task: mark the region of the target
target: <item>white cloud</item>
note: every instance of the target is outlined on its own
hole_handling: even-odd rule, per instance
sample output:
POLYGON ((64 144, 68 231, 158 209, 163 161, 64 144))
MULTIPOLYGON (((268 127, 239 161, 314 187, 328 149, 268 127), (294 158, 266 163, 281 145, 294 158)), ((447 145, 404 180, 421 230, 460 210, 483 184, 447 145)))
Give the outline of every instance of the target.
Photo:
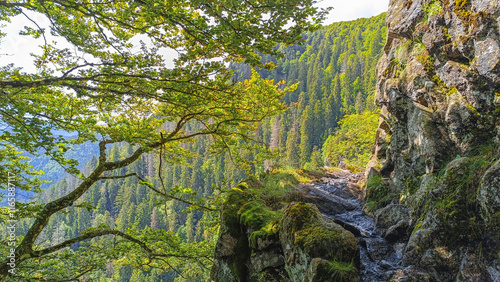
POLYGON ((378 15, 383 12, 387 11, 389 3, 389 0, 324 0, 317 5, 320 7, 327 7, 332 6, 334 9, 330 11, 328 18, 323 24, 327 25, 333 22, 356 20, 357 18, 370 17, 378 15))

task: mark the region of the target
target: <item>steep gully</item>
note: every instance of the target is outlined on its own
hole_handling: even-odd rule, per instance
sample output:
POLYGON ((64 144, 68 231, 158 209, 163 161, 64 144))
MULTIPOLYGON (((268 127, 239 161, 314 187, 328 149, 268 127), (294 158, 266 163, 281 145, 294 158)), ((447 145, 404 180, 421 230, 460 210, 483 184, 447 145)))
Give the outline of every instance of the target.
POLYGON ((385 239, 383 230, 377 227, 374 218, 365 213, 363 209, 362 193, 360 188, 355 183, 361 178, 361 174, 354 174, 344 171, 327 178, 323 178, 323 182, 310 184, 299 187, 303 194, 306 201, 316 204, 324 216, 333 220, 355 235, 357 239, 360 249, 360 255, 361 267, 360 272, 362 281, 368 281, 372 282, 383 281, 388 281, 393 274, 398 270, 404 268, 401 263, 405 246, 405 242, 391 242, 385 239))

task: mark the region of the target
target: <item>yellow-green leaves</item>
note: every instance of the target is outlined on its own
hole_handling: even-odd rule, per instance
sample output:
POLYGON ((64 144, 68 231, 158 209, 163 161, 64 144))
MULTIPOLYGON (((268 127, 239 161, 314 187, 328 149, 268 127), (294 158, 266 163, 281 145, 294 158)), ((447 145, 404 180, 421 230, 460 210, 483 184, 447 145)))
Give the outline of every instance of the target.
POLYGON ((375 140, 375 135, 378 124, 379 114, 366 111, 361 114, 346 115, 339 123, 340 127, 334 134, 328 137, 323 146, 323 157, 329 161, 333 165, 337 165, 341 160, 351 164, 363 167, 367 164, 371 155, 371 149, 375 140))

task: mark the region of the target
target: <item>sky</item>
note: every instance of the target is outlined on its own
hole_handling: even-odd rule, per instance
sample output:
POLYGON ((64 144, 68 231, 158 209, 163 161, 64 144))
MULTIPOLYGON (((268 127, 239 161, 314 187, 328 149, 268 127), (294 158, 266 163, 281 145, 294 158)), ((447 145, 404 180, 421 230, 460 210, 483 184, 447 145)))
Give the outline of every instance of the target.
MULTIPOLYGON (((2 31, 7 33, 8 35, 0 40, 0 66, 4 66, 9 63, 15 63, 16 66, 22 66, 25 71, 34 71, 32 64, 32 57, 28 54, 40 50, 36 47, 44 43, 42 39, 36 40, 15 34, 24 26, 31 24, 22 17, 12 19, 11 23, 1 26, 2 31)), ((362 17, 370 17, 378 15, 383 12, 387 11, 389 0, 323 0, 316 6, 323 7, 333 7, 324 23, 325 26, 334 22, 353 20, 362 17)), ((47 20, 40 16, 33 19, 39 22, 43 22, 47 20)))
POLYGON ((334 8, 330 13, 328 19, 324 22, 325 26, 333 22, 346 21, 375 16, 387 10, 389 4, 389 0, 324 0, 317 5, 321 7, 326 7, 331 6, 334 8))

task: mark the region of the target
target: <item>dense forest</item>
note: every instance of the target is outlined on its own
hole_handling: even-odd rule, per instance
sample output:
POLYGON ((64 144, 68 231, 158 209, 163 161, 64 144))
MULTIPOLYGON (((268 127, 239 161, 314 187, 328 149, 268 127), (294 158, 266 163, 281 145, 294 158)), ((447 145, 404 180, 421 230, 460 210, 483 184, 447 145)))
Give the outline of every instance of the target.
MULTIPOLYGON (((361 114, 365 111, 374 112, 376 107, 374 103, 376 75, 375 68, 385 42, 386 27, 384 23, 385 13, 376 17, 334 24, 312 33, 303 34, 304 46, 279 47, 284 56, 280 60, 268 55, 263 57, 264 63, 273 62, 277 67, 271 71, 260 70, 260 76, 277 81, 285 80, 288 85, 299 83, 298 89, 282 98, 289 108, 286 112, 266 121, 261 128, 261 137, 273 148, 279 148, 284 154, 280 164, 296 167, 307 167, 312 168, 323 165, 324 161, 336 165, 343 159, 360 166, 364 166, 368 160, 366 155, 360 159, 347 148, 343 151, 337 149, 337 155, 332 159, 333 150, 322 150, 323 146, 333 149, 331 145, 325 144, 329 136, 335 134, 339 121, 346 115, 361 114)), ((248 79, 251 74, 251 67, 243 64, 234 64, 230 67, 236 70, 235 77, 239 79, 248 79)), ((377 115, 365 115, 362 120, 371 120, 370 126, 373 130, 359 130, 361 134, 365 133, 369 135, 364 142, 372 143, 375 131, 377 115)), ((359 153, 368 149, 359 143, 356 148, 363 147, 359 153)), ((332 137, 327 143, 333 142, 332 137)), ((357 140, 363 140, 361 135, 357 140)), ((349 120, 354 122, 354 117, 349 120)))
MULTIPOLYGON (((236 185, 250 173, 261 173, 271 165, 313 168, 332 163, 337 164, 342 159, 356 165, 365 165, 368 157, 359 160, 357 150, 369 154, 378 117, 374 112, 375 66, 381 52, 385 37, 384 14, 372 18, 332 24, 315 32, 303 34, 304 44, 278 47, 284 56, 279 59, 270 55, 263 55, 263 63, 273 62, 277 67, 271 71, 259 70, 261 77, 277 81, 285 80, 288 86, 299 83, 297 89, 283 97, 283 102, 289 106, 288 110, 277 116, 267 119, 259 126, 255 137, 263 141, 278 154, 276 160, 263 162, 263 157, 244 147, 239 147, 239 153, 223 152, 219 154, 209 150, 210 137, 199 137, 195 142, 182 145, 184 149, 192 152, 192 156, 184 160, 176 159, 174 155, 168 160, 152 152, 144 155, 136 162, 125 168, 112 171, 110 177, 136 172, 156 187, 168 187, 171 196, 190 195, 185 203, 172 198, 166 200, 143 184, 141 180, 133 178, 103 180, 95 184, 77 201, 70 207, 50 218, 46 227, 37 239, 37 245, 48 247, 77 236, 86 230, 105 226, 133 234, 134 230, 156 230, 155 236, 165 236, 174 241, 179 251, 188 250, 195 253, 198 258, 187 263, 179 258, 168 258, 168 266, 139 266, 132 256, 126 256, 122 253, 109 253, 104 256, 103 247, 113 243, 111 238, 96 238, 88 242, 79 242, 64 250, 57 259, 40 259, 48 274, 71 272, 78 273, 92 262, 96 264, 94 272, 84 275, 85 279, 106 279, 112 281, 180 281, 207 280, 218 227, 218 212, 200 208, 208 203, 215 207, 220 205, 224 191, 236 185), (341 137, 359 133, 365 137, 364 146, 351 143, 364 137, 341 137), (83 247, 97 249, 92 258, 85 258, 86 253, 83 247), (251 162, 248 166, 242 166, 235 157, 242 157, 251 162), (360 131, 352 125, 363 123, 369 127, 360 131), (344 116, 348 117, 343 122, 343 130, 338 130, 338 123, 344 116), (339 150, 342 139, 349 140, 343 150, 339 150), (99 254, 103 256, 98 263, 94 261, 99 254), (333 152, 344 153, 332 157, 333 152), (61 258, 66 263, 60 264, 61 258)), ((78 178, 68 175, 34 198, 40 204, 51 202, 73 191, 81 182, 78 178)), ((126 141, 107 149, 108 159, 112 161, 129 157, 135 151, 126 141)), ((238 80, 250 79, 251 67, 244 64, 233 64, 229 67, 236 71, 234 77, 238 80)), ((97 167, 98 160, 95 156, 82 170, 84 174, 88 174, 97 167)), ((26 234, 33 220, 21 220, 18 229, 19 234, 26 234)), ((174 124, 167 123, 162 128, 168 132, 174 124)))

